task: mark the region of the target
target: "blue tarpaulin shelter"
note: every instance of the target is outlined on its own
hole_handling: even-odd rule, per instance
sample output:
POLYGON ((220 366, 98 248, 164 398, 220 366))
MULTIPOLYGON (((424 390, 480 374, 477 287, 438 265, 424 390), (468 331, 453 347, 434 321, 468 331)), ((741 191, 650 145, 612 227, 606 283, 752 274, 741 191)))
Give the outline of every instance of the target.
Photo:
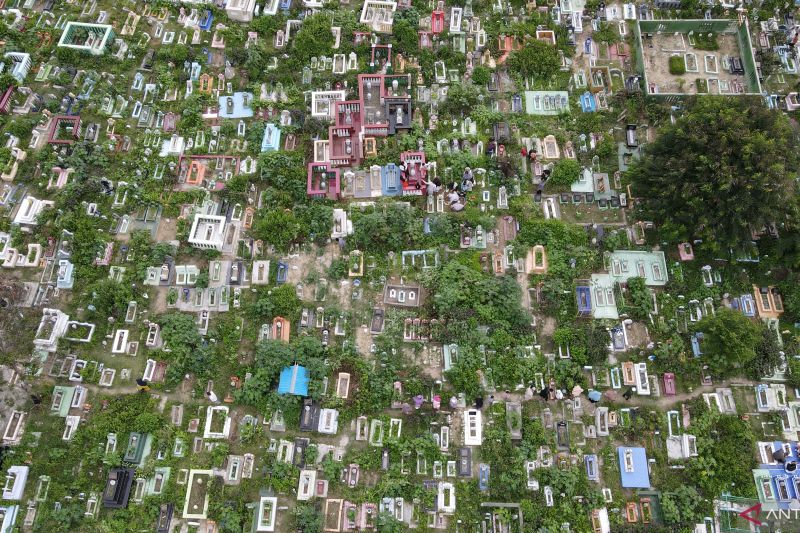
POLYGON ((296 364, 285 368, 281 371, 278 389, 278 393, 282 395, 287 394, 291 394, 301 396, 308 396, 309 375, 306 368, 296 364))

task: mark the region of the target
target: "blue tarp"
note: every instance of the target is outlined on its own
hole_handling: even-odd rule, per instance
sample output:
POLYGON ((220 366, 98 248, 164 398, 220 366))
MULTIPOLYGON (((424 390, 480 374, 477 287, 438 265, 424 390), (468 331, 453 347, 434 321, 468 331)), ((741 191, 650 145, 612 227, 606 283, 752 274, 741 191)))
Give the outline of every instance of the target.
POLYGON ((278 389, 278 395, 291 394, 301 396, 308 396, 309 375, 306 368, 296 364, 290 367, 286 367, 281 371, 278 389))

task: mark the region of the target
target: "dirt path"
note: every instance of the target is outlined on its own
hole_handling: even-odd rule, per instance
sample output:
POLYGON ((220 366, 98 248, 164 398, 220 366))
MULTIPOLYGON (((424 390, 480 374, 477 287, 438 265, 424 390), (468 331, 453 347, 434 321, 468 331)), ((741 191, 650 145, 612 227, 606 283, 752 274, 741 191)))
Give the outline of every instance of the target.
MULTIPOLYGON (((148 392, 151 396, 159 398, 159 406, 162 411, 168 401, 183 403, 202 400, 199 398, 192 398, 191 394, 192 386, 186 387, 182 384, 175 389, 169 392, 154 390, 148 392)), ((109 387, 102 387, 96 384, 91 384, 83 383, 82 386, 91 392, 101 396, 114 396, 128 394, 136 394, 139 390, 135 384, 109 387)))
POLYGON ((689 402, 705 393, 710 393, 719 388, 729 388, 732 386, 755 386, 760 382, 738 379, 736 380, 725 381, 706 386, 700 386, 691 391, 671 396, 667 396, 663 395, 655 398, 646 396, 641 396, 635 395, 628 401, 621 399, 621 401, 632 405, 644 407, 651 406, 664 410, 677 404, 689 402))
MULTIPOLYGON (((630 400, 624 400, 621 393, 617 393, 618 397, 612 401, 617 405, 639 407, 652 407, 664 411, 677 407, 698 397, 705 393, 710 393, 719 388, 729 388, 737 386, 755 386, 760 382, 738 379, 720 382, 707 386, 699 386, 692 391, 670 396, 663 395, 658 397, 633 395, 630 400)), ((495 401, 514 402, 538 401, 552 409, 557 408, 566 409, 567 401, 555 402, 546 402, 537 393, 527 399, 524 391, 515 391, 507 393, 499 389, 493 394, 495 401)), ((587 401, 584 405, 585 413, 593 414, 593 408, 587 409, 587 401)), ((598 405, 604 405, 611 401, 604 397, 598 405)))

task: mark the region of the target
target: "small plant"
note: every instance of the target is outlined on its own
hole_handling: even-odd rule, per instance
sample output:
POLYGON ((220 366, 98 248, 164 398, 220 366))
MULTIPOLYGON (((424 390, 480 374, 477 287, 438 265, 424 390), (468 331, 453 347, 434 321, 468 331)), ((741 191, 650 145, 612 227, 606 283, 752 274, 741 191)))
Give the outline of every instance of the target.
POLYGON ((328 277, 332 280, 339 280, 343 279, 347 277, 347 261, 344 259, 338 258, 331 261, 331 266, 327 269, 326 273, 328 277))
POLYGON ((678 55, 674 55, 669 58, 669 70, 670 74, 678 76, 685 74, 686 70, 685 62, 683 57, 678 55))
POLYGON ((258 438, 261 436, 261 428, 258 424, 253 423, 249 424, 245 424, 241 427, 239 435, 240 439, 243 444, 250 444, 254 442, 258 438))
POLYGON ((208 272, 204 271, 199 273, 196 279, 195 287, 199 289, 203 289, 207 288, 209 283, 209 279, 208 272))

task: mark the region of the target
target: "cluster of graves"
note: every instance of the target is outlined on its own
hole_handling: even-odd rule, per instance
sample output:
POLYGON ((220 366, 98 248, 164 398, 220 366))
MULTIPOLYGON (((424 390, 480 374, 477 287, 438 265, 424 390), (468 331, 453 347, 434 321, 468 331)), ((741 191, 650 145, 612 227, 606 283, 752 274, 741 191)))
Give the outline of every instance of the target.
MULTIPOLYGON (((227 532, 217 509, 231 498, 243 500, 246 517, 238 530, 260 532, 299 530, 297 509, 313 506, 323 532, 380 530, 388 521, 408 529, 504 533, 540 527, 523 500, 536 501, 547 511, 576 505, 579 522, 560 521, 560 530, 601 533, 665 523, 655 472, 684 470, 700 454, 689 403, 700 396, 710 409, 751 420, 763 435, 754 451, 757 501, 767 510, 795 510, 800 500, 800 393, 787 385, 789 354, 759 383, 718 383, 706 365, 696 377, 661 371, 653 353, 669 327, 688 341, 685 357, 703 359, 706 336, 696 324, 728 308, 772 329, 783 347, 783 295, 776 285, 754 283, 730 293, 725 266, 759 264, 757 240, 777 229, 765 228, 739 257, 705 263, 694 255, 694 242, 649 247, 650 221, 636 220, 624 174, 658 132, 623 112, 609 129, 585 118, 620 112, 613 102, 630 97, 673 106, 690 95, 762 96, 775 111, 798 111, 798 31, 792 10, 758 21, 733 4, 710 2, 692 19, 675 19, 680 2, 604 3, 590 10, 582 0, 537 1, 342 0, 334 7, 317 0, 228 0, 117 4, 100 0, 0 0, 4 38, 0 43, 0 311, 30 321, 32 338, 4 364, 0 427, 6 480, 0 505, 0 532, 43 530, 60 510, 80 506, 79 521, 101 521, 121 509, 155 507, 156 523, 139 525, 160 532, 227 532), (501 350, 482 343, 477 354, 440 333, 464 325, 439 316, 431 282, 447 263, 462 260, 489 278, 514 277, 531 320, 530 343, 516 357, 539 362, 541 370, 509 387, 488 368, 501 350), (92 490, 76 490, 41 454, 74 446, 115 396, 151 394, 170 432, 109 432, 97 446, 104 467, 90 473, 85 463, 62 465, 68 477, 92 478, 92 490), (354 348, 370 372, 324 366, 325 376, 297 360, 281 366, 278 379, 257 392, 259 400, 277 395, 295 407, 267 409, 247 398, 260 376, 249 367, 256 344, 270 340, 291 347, 310 336, 327 349, 354 348), (546 241, 522 245, 520 220, 532 209, 540 219, 574 226, 587 233, 597 257, 591 272, 558 292, 570 316, 549 317, 547 276, 564 265, 577 269, 575 251, 546 241), (190 316, 204 348, 223 343, 220 324, 232 324, 238 370, 214 369, 211 381, 180 375, 162 317, 173 312, 190 316), (392 207, 420 213, 418 232, 432 240, 442 219, 452 225, 450 243, 393 250, 352 249, 363 215, 392 207), (331 207, 315 246, 293 237, 287 252, 269 240, 284 227, 266 226, 279 194, 295 194, 309 205, 331 207), (512 448, 520 449, 529 421, 541 424, 546 437, 512 474, 523 481, 526 498, 504 498, 484 434, 502 427, 512 448), (379 338, 393 335, 402 348, 390 357, 410 357, 425 379, 398 374, 383 392, 385 409, 371 409, 361 400, 364 373, 380 371, 379 338), (557 53, 559 82, 545 85, 512 71, 517 54, 537 41, 557 53), (601 327, 607 363, 578 364, 578 343, 556 341, 553 329, 566 323, 601 327), (318 16, 330 18, 330 46, 286 76, 281 63, 302 55, 304 25, 318 16), (577 470, 603 498, 589 505, 588 494, 566 495, 546 480, 557 470, 577 470), (257 299, 292 286, 299 312, 250 313, 257 299), (280 155, 300 160, 304 183, 286 183, 263 169, 280 155), (454 386, 453 372, 477 358, 481 393, 470 395, 454 386), (632 318, 630 281, 642 281, 649 310, 638 320, 632 318), (476 90, 473 107, 487 113, 448 112, 465 84, 476 90), (548 178, 567 165, 579 169, 571 185, 553 190, 548 178), (381 483, 399 476, 422 488, 424 497, 381 483), (555 380, 563 364, 576 368, 584 387, 555 380), (113 313, 100 316, 103 286, 115 286, 113 313), (771 52, 778 57, 777 73, 764 77, 758 59, 771 52), (637 422, 654 414, 661 431, 636 436, 637 422), (133 244, 143 233, 165 253, 147 254, 133 244), (675 291, 670 282, 697 279, 705 291, 675 291), (332 256, 347 270, 333 279, 332 256), (120 302, 121 285, 136 295, 120 302)), ((720 515, 747 507, 725 500, 690 525, 696 533, 722 531, 720 515)), ((0 318, 0 340, 19 337, 17 318, 0 318)))

